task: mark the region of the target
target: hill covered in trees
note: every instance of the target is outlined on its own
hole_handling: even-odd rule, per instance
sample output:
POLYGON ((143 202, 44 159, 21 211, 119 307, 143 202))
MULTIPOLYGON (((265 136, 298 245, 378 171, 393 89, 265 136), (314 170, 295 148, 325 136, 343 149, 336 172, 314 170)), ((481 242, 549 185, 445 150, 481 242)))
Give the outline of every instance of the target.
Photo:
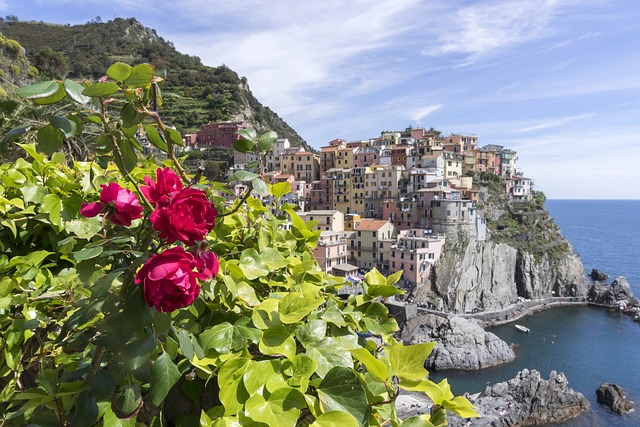
MULTIPOLYGON (((97 19, 82 25, 59 25, 33 21, 27 22, 11 19, 0 23, 0 32, 9 39, 14 39, 24 48, 24 52, 41 79, 84 78, 98 79, 111 64, 119 60, 134 65, 140 63, 151 63, 164 78, 162 115, 184 133, 193 132, 209 121, 232 120, 245 120, 260 131, 271 130, 288 139, 294 145, 308 146, 301 136, 269 108, 262 105, 251 93, 246 79, 224 65, 216 67, 205 66, 198 57, 186 55, 177 51, 172 43, 157 35, 156 31, 145 27, 134 18, 124 19, 118 18, 104 23, 97 19)), ((21 76, 27 78, 28 68, 21 67, 21 76)), ((35 79, 36 74, 32 68, 30 76, 35 79)))

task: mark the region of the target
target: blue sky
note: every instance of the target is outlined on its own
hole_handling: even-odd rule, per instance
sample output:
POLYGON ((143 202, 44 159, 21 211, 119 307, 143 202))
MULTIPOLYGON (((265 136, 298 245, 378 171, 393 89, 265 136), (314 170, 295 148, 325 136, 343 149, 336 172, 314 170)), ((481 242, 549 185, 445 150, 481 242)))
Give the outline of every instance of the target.
POLYGON ((334 138, 353 140, 376 137, 384 130, 401 130, 409 126, 433 127, 445 133, 470 133, 478 135, 480 144, 500 144, 518 151, 518 167, 550 198, 640 199, 640 2, 636 0, 423 0, 326 0, 320 1, 280 0, 155 1, 145 0, 76 1, 58 0, 0 0, 0 15, 56 23, 84 23, 98 16, 104 21, 119 17, 134 17, 174 44, 179 51, 200 57, 207 66, 227 65, 248 79, 251 90, 264 105, 271 107, 316 149, 334 138))

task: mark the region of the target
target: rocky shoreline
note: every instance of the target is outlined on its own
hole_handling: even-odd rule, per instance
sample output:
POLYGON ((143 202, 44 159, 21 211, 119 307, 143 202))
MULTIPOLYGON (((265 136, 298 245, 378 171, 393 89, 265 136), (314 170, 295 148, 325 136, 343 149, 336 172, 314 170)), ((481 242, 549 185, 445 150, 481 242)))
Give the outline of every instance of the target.
MULTIPOLYGON (((474 370, 509 362, 515 358, 512 347, 505 342, 483 328, 513 322, 525 316, 554 307, 588 305, 621 311, 640 321, 640 302, 634 296, 626 279, 622 276, 614 279, 609 286, 596 281, 589 286, 584 296, 571 296, 542 298, 534 300, 519 299, 517 303, 493 311, 462 314, 433 310, 423 306, 417 308, 417 315, 409 318, 402 328, 401 338, 406 343, 436 341, 437 345, 425 364, 426 369, 451 369, 474 370)), ((459 427, 468 426, 504 427, 519 425, 541 424, 565 420, 590 409, 588 400, 581 394, 569 388, 564 374, 553 371, 549 380, 543 380, 537 371, 524 370, 511 380, 488 387, 481 394, 473 396, 473 401, 482 417, 471 422, 451 416, 450 425, 459 427), (537 395, 533 391, 540 392, 544 395, 537 395)), ((419 396, 407 395, 400 400, 398 412, 405 411, 409 416, 426 412, 430 403, 419 396)))

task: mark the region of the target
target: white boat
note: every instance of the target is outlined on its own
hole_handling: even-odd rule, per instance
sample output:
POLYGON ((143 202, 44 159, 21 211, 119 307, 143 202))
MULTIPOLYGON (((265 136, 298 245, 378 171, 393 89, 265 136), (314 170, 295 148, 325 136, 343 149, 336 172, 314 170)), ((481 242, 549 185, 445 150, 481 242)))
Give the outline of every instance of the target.
POLYGON ((527 333, 530 332, 530 329, 524 326, 517 324, 515 326, 519 331, 527 333))

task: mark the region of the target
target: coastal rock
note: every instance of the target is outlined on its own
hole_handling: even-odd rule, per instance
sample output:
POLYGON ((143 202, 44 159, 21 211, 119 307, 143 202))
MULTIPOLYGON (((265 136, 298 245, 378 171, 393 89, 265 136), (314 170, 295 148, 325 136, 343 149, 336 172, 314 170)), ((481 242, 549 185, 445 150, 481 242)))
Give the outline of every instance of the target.
POLYGON ((601 271, 597 269, 592 269, 590 276, 593 281, 603 282, 607 280, 608 280, 608 275, 601 271))
POLYGON ((597 282, 592 285, 589 289, 588 298, 589 301, 599 304, 614 306, 620 301, 635 302, 634 295, 628 282, 622 275, 612 281, 611 285, 608 286, 597 282))
POLYGON ((622 415, 630 411, 632 408, 631 402, 626 399, 623 388, 616 384, 605 383, 600 385, 596 392, 598 402, 611 408, 615 412, 622 415))
POLYGON ((426 369, 453 369, 472 370, 481 369, 511 361, 516 357, 511 347, 494 334, 484 330, 478 321, 466 319, 460 316, 453 316, 448 318, 428 314, 411 318, 403 329, 401 337, 405 343, 411 344, 436 341, 437 344, 425 363, 426 369))
POLYGON ((587 293, 587 280, 582 263, 572 249, 564 256, 557 258, 548 253, 534 254, 517 249, 505 243, 496 243, 492 241, 478 241, 471 239, 467 242, 447 245, 440 258, 434 265, 431 286, 417 288, 415 301, 426 301, 438 308, 460 313, 470 313, 476 311, 499 311, 518 303, 518 298, 531 299, 539 299, 556 296, 584 297, 587 293))
POLYGON ((551 372, 548 380, 542 379, 538 371, 525 369, 517 374, 513 379, 487 387, 477 398, 471 399, 481 417, 474 419, 470 422, 455 415, 448 416, 449 425, 453 427, 462 427, 470 424, 476 427, 503 427, 527 425, 536 425, 554 422, 560 422, 574 417, 590 409, 589 401, 580 393, 575 391, 568 386, 568 381, 563 373, 551 372))

